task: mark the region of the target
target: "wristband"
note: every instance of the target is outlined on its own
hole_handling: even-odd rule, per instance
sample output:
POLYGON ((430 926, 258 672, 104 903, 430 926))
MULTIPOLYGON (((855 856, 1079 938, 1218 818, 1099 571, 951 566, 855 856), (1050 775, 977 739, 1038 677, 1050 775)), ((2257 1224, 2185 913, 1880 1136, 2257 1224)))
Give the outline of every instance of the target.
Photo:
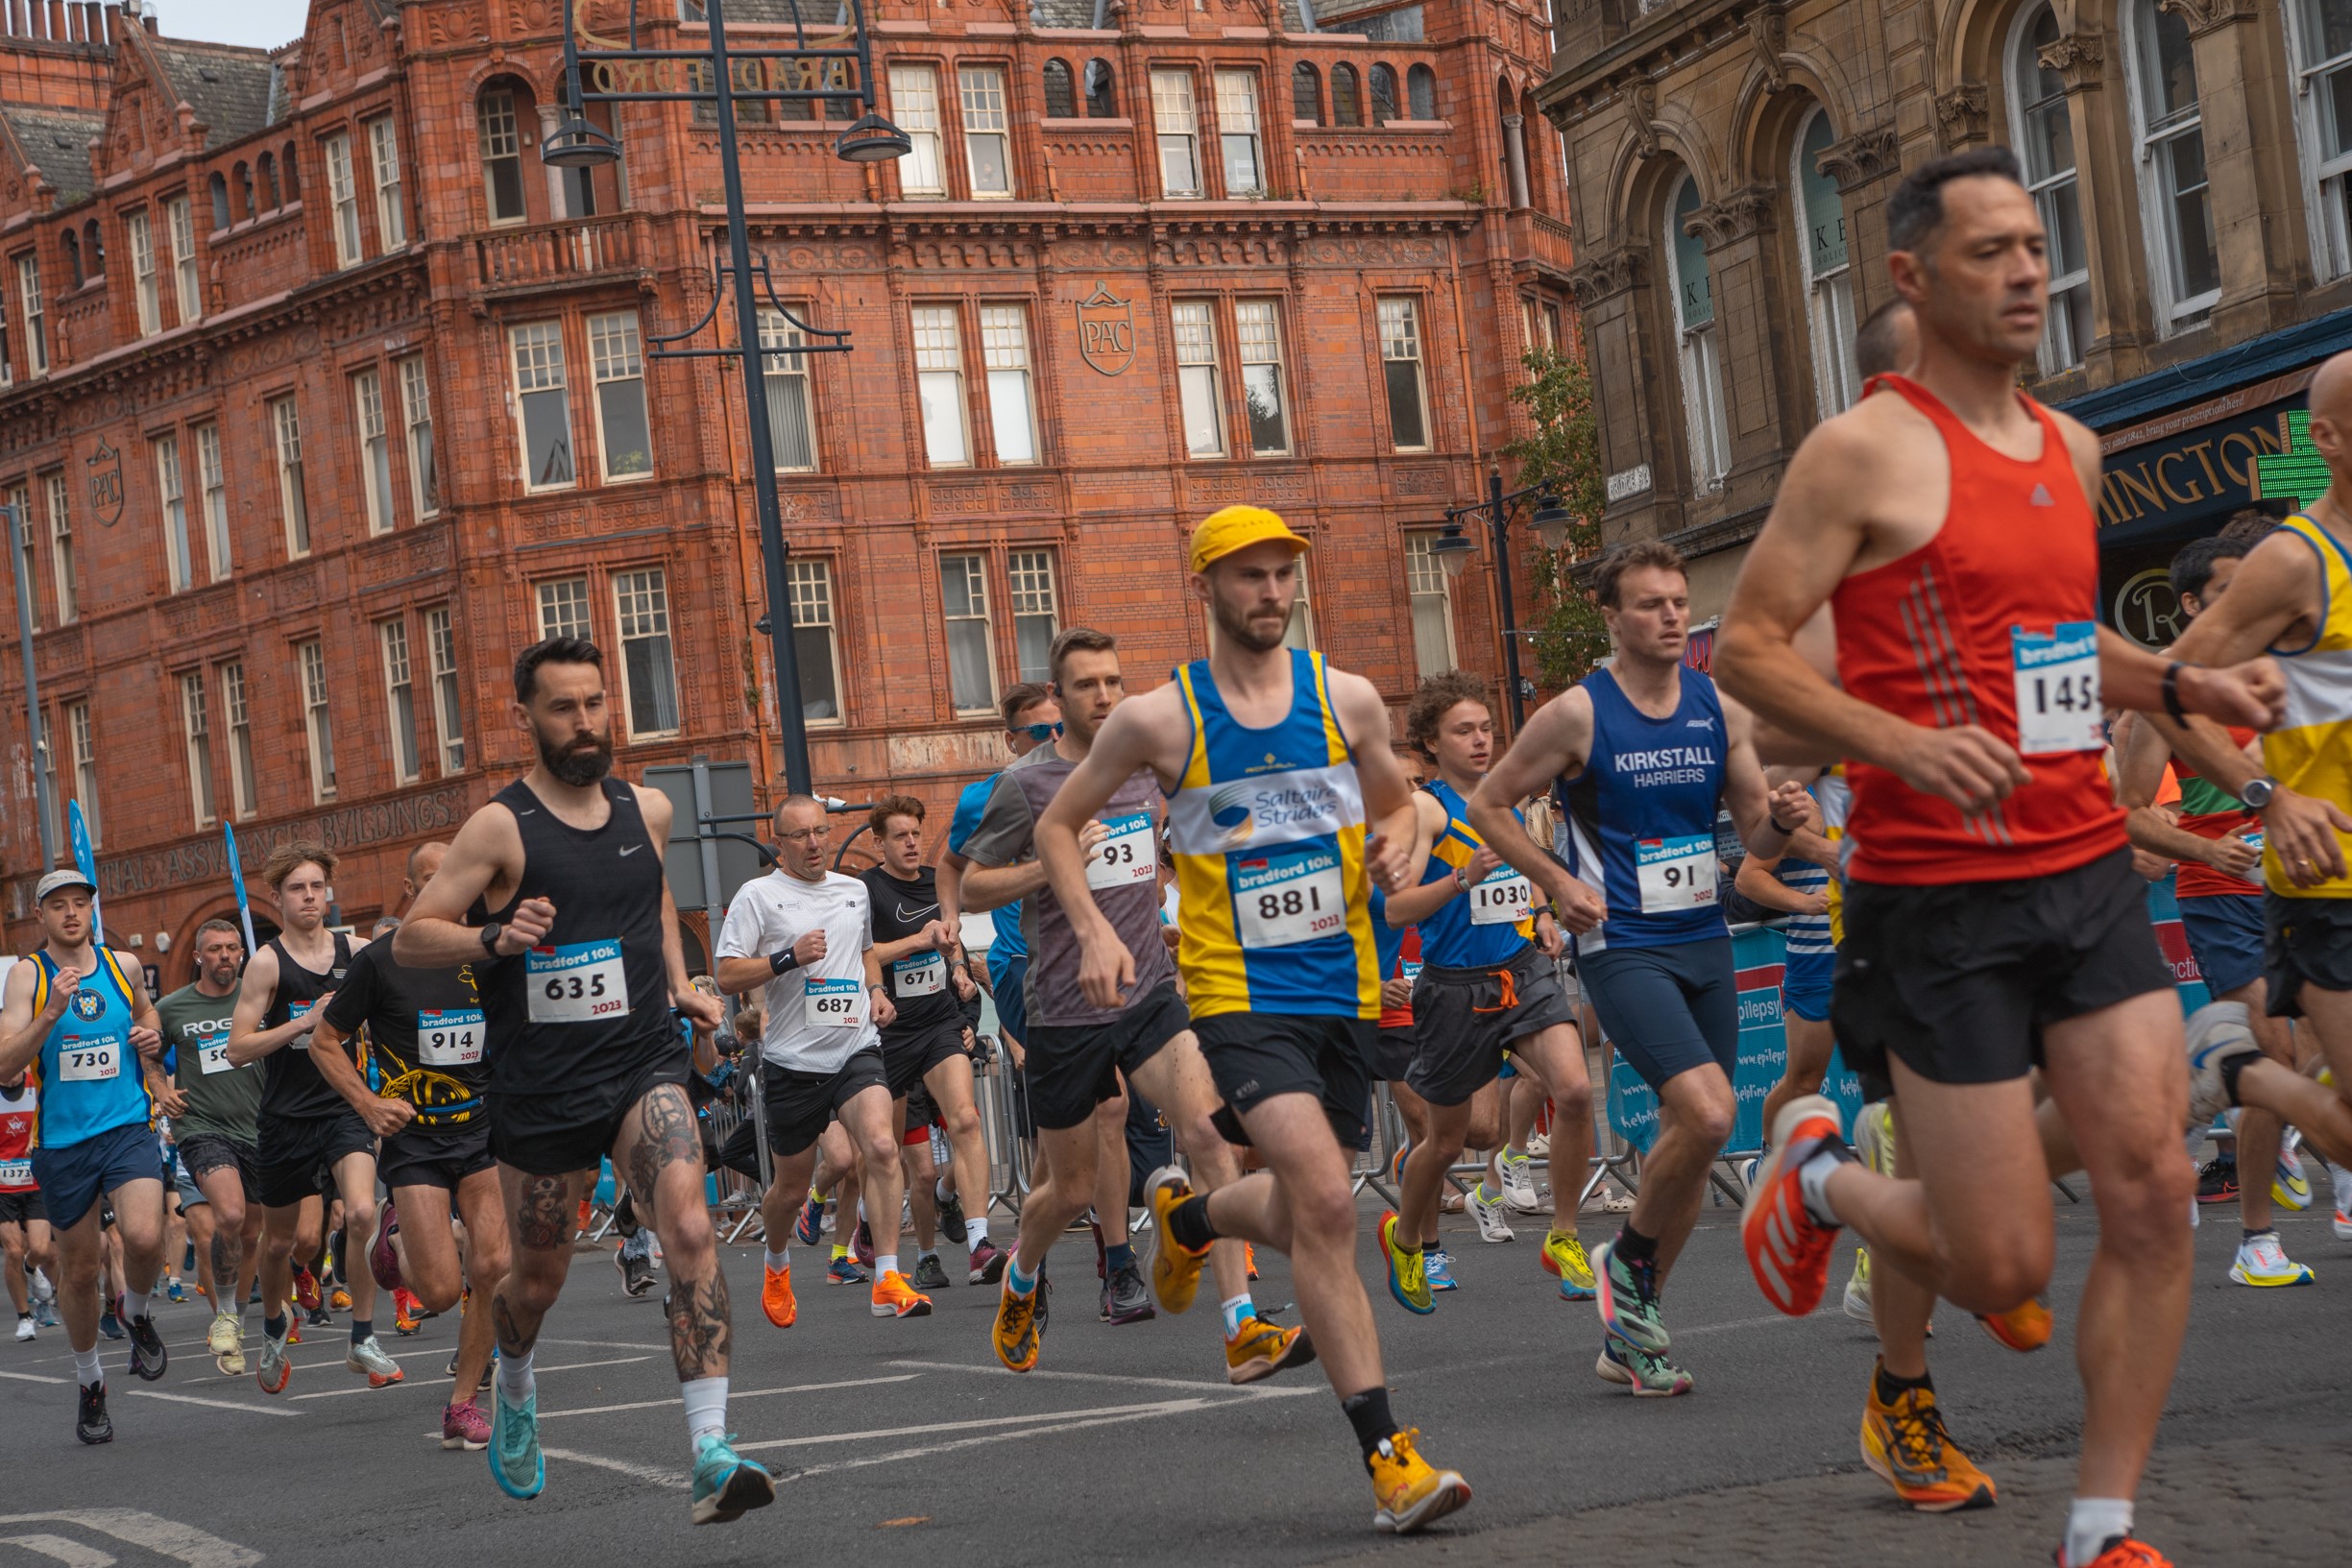
POLYGON ((2161 682, 2163 703, 2166 713, 2174 723, 2186 726, 2190 720, 2181 704, 2178 688, 2179 675, 2186 663, 2175 659, 2168 665, 2161 682))
POLYGON ((799 965, 796 953, 792 948, 788 948, 771 955, 770 960, 772 975, 781 976, 799 965))
POLYGON ((1467 879, 1465 867, 1455 867, 1452 876, 1458 890, 1467 892, 1472 884, 1467 879))
POLYGON ((1770 826, 1785 837, 1793 837, 1794 833, 1803 829, 1803 823, 1793 826, 1785 826, 1768 812, 1768 821, 1770 826))

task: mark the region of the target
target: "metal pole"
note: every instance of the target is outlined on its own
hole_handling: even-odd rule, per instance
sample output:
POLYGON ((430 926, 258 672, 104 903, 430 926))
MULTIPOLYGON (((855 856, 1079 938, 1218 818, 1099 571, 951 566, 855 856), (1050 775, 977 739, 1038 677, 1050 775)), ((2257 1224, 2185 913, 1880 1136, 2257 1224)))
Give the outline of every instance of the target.
POLYGON ((43 871, 55 869, 57 848, 41 726, 34 643, 34 587, 27 575, 30 522, 23 509, 11 502, 0 506, 9 516, 9 539, 20 633, 20 652, 24 678, 28 727, 28 752, 32 759, 43 871))
POLYGON ((722 0, 705 0, 714 73, 717 136, 727 217, 729 255, 743 374, 756 506, 768 605, 767 620, 788 789, 796 794, 812 793, 812 778, 791 627, 787 560, 776 484, 756 301, 752 290, 749 250, 722 0))
POLYGON ((1520 664, 1507 532, 1507 513, 1499 470, 1491 470, 1489 481, 1489 498, 1502 627, 1509 702, 1514 736, 1523 728, 1525 715, 1521 688, 1520 664))

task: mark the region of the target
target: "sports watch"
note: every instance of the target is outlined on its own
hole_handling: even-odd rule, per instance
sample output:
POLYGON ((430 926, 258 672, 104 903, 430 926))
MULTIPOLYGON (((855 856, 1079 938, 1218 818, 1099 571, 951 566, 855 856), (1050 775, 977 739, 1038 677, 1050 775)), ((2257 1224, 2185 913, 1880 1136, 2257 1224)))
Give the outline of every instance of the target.
POLYGON ((2267 808, 2273 799, 2279 786, 2278 782, 2274 777, 2265 774, 2247 782, 2239 791, 2240 798, 2249 808, 2259 811, 2267 808))

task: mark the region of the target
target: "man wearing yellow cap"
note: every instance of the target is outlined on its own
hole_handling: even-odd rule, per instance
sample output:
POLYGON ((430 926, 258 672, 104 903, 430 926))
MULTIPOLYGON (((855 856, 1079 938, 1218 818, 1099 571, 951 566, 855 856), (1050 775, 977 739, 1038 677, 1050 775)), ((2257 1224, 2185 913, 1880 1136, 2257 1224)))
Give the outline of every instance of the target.
POLYGON ((1370 1305, 1355 1266, 1356 1210, 1347 1153, 1367 1142, 1381 975, 1369 901, 1372 886, 1402 890, 1426 857, 1407 781, 1392 751, 1388 711, 1371 684, 1283 642, 1297 595, 1297 557, 1310 543, 1264 508, 1233 506, 1207 517, 1192 536, 1190 588, 1213 615, 1211 657, 1177 668, 1174 682, 1119 705, 1034 827, 1035 849, 1080 946, 1079 984, 1096 1006, 1117 1005, 1137 980, 1133 955, 1091 897, 1079 834, 1138 768, 1151 768, 1165 790, 1182 912, 1178 959, 1195 1030, 1225 1108, 1218 1116, 1225 1136, 1255 1146, 1269 1168, 1201 1197, 1175 1166, 1152 1176, 1153 1290, 1167 1312, 1187 1310, 1213 1240, 1230 1235, 1290 1254, 1305 1326, 1358 1437, 1376 1495, 1375 1529, 1408 1533, 1463 1506, 1471 1494, 1460 1475, 1432 1468, 1391 1414, 1370 1305))

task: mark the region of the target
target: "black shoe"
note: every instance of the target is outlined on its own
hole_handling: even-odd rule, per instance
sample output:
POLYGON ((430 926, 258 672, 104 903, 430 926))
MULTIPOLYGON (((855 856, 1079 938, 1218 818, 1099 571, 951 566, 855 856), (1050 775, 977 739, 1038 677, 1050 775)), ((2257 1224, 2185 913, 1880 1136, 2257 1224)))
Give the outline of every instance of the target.
POLYGON ((1101 1298, 1102 1319, 1115 1326, 1152 1319, 1157 1315, 1150 1291, 1137 1268, 1130 1266, 1112 1271, 1103 1286, 1101 1298))
POLYGON ((656 1275, 649 1257, 632 1256, 625 1246, 615 1253, 617 1266, 620 1273, 625 1294, 633 1298, 643 1296, 655 1282, 656 1275))
POLYGON ((958 1194, 950 1195, 937 1204, 939 1231, 953 1245, 964 1245, 967 1230, 967 1218, 958 1194))
POLYGON ((122 1340, 125 1337, 125 1331, 119 1322, 115 1314, 110 1308, 102 1312, 99 1321, 100 1332, 109 1340, 122 1340))
POLYGON ((113 1439, 113 1429, 107 1410, 104 1385, 81 1386, 75 1435, 84 1443, 93 1445, 108 1443, 113 1439))
POLYGON ((920 1256, 911 1282, 914 1289, 920 1291, 949 1289, 951 1283, 939 1257, 935 1253, 920 1256))
MULTIPOLYGON (((495 1350, 490 1362, 486 1363, 475 1391, 475 1393, 490 1390, 496 1372, 497 1355, 495 1350)), ((445 1376, 454 1379, 457 1374, 461 1352, 453 1351, 445 1371, 445 1376)))
POLYGON ((304 1319, 304 1327, 334 1327, 333 1315, 323 1305, 309 1311, 304 1319))
POLYGON ((2235 1158, 2217 1157, 2206 1164, 2200 1171, 2196 1201, 2201 1204, 2235 1202, 2240 1194, 2239 1173, 2235 1158))
POLYGON ((168 1352, 152 1315, 132 1317, 126 1313, 117 1313, 128 1330, 131 1342, 130 1368, 143 1380, 153 1382, 164 1376, 168 1362, 168 1352))

